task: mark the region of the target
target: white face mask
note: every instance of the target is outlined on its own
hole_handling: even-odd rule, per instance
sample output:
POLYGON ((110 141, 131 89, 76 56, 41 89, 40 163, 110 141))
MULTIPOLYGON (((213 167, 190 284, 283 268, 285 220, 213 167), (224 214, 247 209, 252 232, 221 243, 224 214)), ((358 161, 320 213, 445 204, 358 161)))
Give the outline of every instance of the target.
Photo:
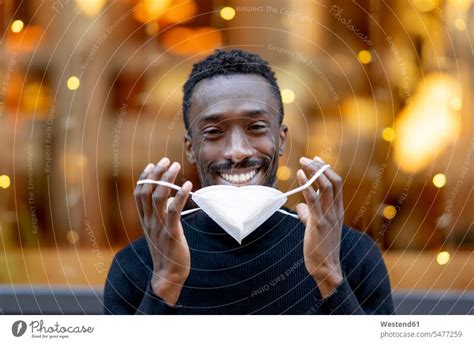
MULTIPOLYGON (((311 186, 320 175, 330 166, 325 164, 304 185, 284 193, 274 188, 260 185, 252 185, 239 187, 230 185, 215 185, 202 188, 195 192, 191 192, 192 198, 199 208, 184 211, 180 214, 185 215, 201 209, 240 244, 244 238, 250 234, 262 224, 277 211, 293 217, 298 218, 298 216, 280 209, 286 202, 288 196, 298 193, 311 186)), ((137 185, 149 183, 170 187, 176 190, 180 190, 179 186, 166 182, 148 179, 139 181, 137 185)))

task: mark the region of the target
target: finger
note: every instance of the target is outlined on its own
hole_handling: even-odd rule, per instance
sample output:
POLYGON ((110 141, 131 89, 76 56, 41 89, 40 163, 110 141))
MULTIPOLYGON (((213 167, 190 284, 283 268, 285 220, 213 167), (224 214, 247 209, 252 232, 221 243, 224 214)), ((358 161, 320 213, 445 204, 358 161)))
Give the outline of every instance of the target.
MULTIPOLYGON (((143 184, 143 187, 140 193, 141 194, 140 199, 145 215, 145 216, 149 216, 153 215, 152 195, 154 188, 154 184, 147 183, 149 184, 143 184)), ((171 160, 165 157, 160 160, 151 170, 145 178, 148 179, 156 180, 160 179, 162 175, 167 168, 171 160)))
POLYGON ((169 197, 167 200, 167 210, 173 201, 174 199, 174 197, 169 197))
POLYGON ((299 203, 298 205, 297 203, 296 210, 297 214, 302 223, 306 226, 309 215, 309 211, 308 206, 304 203, 299 203))
MULTIPOLYGON (((323 204, 324 212, 328 211, 334 204, 334 192, 332 183, 324 173, 323 173, 316 179, 315 183, 321 191, 321 200, 323 204)), ((324 163, 313 160, 306 158, 301 158, 300 161, 302 165, 302 168, 305 173, 310 176, 314 175, 318 170, 324 166, 324 163)))
MULTIPOLYGON (((321 218, 322 214, 320 203, 320 197, 311 186, 302 191, 304 197, 308 208, 309 208, 309 212, 314 214, 319 218, 321 218)), ((301 185, 305 184, 308 180, 303 170, 297 170, 297 179, 300 184, 301 185)))
POLYGON ((179 224, 181 219, 181 213, 186 203, 188 197, 192 188, 192 184, 190 181, 186 181, 181 188, 177 193, 174 199, 170 204, 168 208, 168 215, 167 219, 168 223, 168 227, 172 235, 177 233, 172 233, 175 229, 179 228, 179 224))
MULTIPOLYGON (((335 201, 338 206, 343 207, 343 182, 341 176, 338 175, 332 168, 328 168, 323 172, 330 181, 332 183, 335 197, 335 201)), ((314 159, 315 160, 323 164, 327 164, 318 156, 315 156, 314 159)))
MULTIPOLYGON (((169 187, 160 185, 156 187, 152 195, 153 204, 156 215, 161 219, 165 213, 168 198, 170 194, 171 190, 169 187)), ((177 176, 181 168, 180 164, 178 162, 174 162, 169 168, 163 175, 161 179, 162 180, 170 183, 174 183, 177 176)))
POLYGON ((343 207, 343 182, 341 177, 334 171, 330 168, 329 168, 324 171, 324 173, 331 183, 332 183, 333 187, 333 191, 335 199, 335 203, 337 207, 343 207))
POLYGON ((325 164, 325 163, 319 156, 315 156, 313 160, 319 161, 320 163, 325 164))
MULTIPOLYGON (((141 203, 140 197, 143 186, 144 185, 136 185, 134 191, 135 204, 139 213, 140 219, 144 216, 144 210, 141 203)), ((144 180, 148 174, 153 168, 155 164, 149 163, 142 172, 139 177, 139 180, 144 180)))

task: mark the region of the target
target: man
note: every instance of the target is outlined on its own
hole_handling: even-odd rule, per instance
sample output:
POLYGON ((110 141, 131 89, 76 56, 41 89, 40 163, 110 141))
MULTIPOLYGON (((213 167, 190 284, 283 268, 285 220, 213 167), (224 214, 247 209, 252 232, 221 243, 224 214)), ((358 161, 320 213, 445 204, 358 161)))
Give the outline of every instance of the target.
MULTIPOLYGON (((373 241, 367 236, 343 225, 342 179, 330 168, 325 170, 312 186, 303 191, 305 203, 297 204, 297 213, 299 220, 278 211, 239 244, 202 210, 186 215, 180 215, 192 188, 190 181, 185 182, 174 198, 170 198, 170 188, 162 185, 146 184, 136 186, 135 199, 145 235, 118 253, 113 261, 105 287, 105 313, 111 314, 393 314, 390 285, 383 259, 373 241)), ((288 128, 283 123, 283 108, 279 87, 268 63, 255 54, 239 50, 217 52, 195 65, 184 87, 183 115, 187 133, 184 140, 188 162, 196 165, 202 187, 221 184, 238 186, 259 185, 274 187, 279 157, 284 151, 288 128)), ((149 164, 139 178, 174 183, 180 170, 179 164, 163 157, 156 165, 149 164)), ((296 178, 301 186, 323 166, 322 160, 303 158, 296 178)))

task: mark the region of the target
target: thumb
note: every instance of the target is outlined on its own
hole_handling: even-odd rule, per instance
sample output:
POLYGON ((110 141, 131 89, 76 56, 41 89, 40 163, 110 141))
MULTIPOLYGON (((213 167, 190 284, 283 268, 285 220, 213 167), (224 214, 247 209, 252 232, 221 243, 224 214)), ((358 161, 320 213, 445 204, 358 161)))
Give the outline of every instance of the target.
POLYGON ((309 215, 309 211, 308 206, 304 203, 299 203, 296 207, 296 211, 299 218, 306 227, 307 224, 308 217, 309 215))

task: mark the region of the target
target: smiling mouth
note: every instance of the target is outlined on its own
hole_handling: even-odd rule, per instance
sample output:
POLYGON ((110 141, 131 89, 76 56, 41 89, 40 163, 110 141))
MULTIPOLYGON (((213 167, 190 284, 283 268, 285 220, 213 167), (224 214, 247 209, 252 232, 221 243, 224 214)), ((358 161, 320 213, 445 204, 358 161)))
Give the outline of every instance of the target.
POLYGON ((257 174, 259 170, 260 169, 253 169, 253 170, 245 172, 239 172, 235 171, 232 173, 224 173, 226 172, 219 173, 219 176, 227 182, 229 183, 236 184, 245 184, 251 181, 257 174))

